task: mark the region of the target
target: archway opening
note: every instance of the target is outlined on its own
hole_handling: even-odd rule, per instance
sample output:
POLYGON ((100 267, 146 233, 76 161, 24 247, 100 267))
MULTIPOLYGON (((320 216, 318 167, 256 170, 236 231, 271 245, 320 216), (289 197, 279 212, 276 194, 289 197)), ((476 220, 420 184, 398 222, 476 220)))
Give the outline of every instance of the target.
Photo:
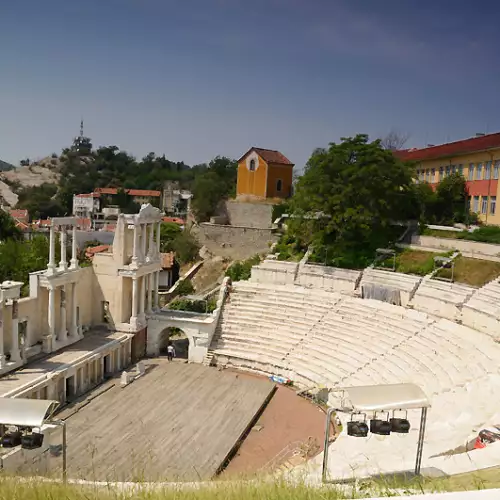
POLYGON ((168 346, 171 345, 174 347, 176 359, 188 359, 189 344, 189 340, 185 333, 181 329, 173 327, 168 327, 161 332, 159 338, 159 351, 161 356, 167 356, 168 346))

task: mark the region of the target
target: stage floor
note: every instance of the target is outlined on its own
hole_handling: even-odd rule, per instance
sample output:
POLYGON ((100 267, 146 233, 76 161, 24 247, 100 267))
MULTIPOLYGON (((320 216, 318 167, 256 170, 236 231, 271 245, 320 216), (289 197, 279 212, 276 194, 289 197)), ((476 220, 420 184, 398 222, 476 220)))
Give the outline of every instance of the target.
POLYGON ((148 369, 145 375, 124 388, 119 387, 119 382, 84 405, 66 420, 68 431, 68 477, 73 478, 122 481, 145 480, 179 480, 183 481, 209 479, 215 475, 268 398, 272 396, 275 386, 271 382, 219 371, 213 368, 176 361, 169 363, 163 358, 145 361, 148 369))

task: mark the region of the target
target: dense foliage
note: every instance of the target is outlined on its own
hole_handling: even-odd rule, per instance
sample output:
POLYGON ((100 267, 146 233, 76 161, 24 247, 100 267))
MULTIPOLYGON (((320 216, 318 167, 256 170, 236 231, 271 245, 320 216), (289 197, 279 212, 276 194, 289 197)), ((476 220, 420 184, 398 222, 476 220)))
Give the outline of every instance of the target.
POLYGON ((458 231, 454 232, 448 231, 425 228, 421 231, 423 235, 433 236, 442 238, 453 239, 462 239, 479 242, 494 244, 500 244, 500 227, 496 226, 482 226, 473 231, 458 231))
POLYGON ((237 172, 237 164, 235 161, 225 157, 217 157, 210 162, 205 171, 201 172, 194 180, 192 188, 193 196, 192 205, 192 209, 198 221, 206 221, 214 214, 219 203, 224 199, 235 195, 237 172))
POLYGON ((75 143, 71 148, 64 149, 55 167, 60 175, 59 184, 44 184, 40 186, 22 188, 12 185, 19 194, 18 208, 27 208, 32 218, 48 218, 72 213, 73 194, 92 192, 97 187, 115 187, 122 190, 117 196, 118 204, 123 211, 135 212, 138 208, 123 190, 131 188, 153 190, 162 190, 166 181, 178 181, 181 188, 194 190, 196 199, 193 203, 194 212, 203 220, 212 215, 218 202, 235 191, 236 179, 236 162, 226 157, 217 157, 208 164, 202 164, 191 167, 182 162, 172 162, 163 155, 158 157, 153 151, 139 160, 115 146, 101 147, 95 150, 90 150, 91 143, 89 139, 83 146, 75 143))
POLYGON ((232 281, 239 281, 248 280, 251 275, 251 270, 253 266, 259 264, 262 258, 258 255, 256 255, 246 260, 233 262, 226 271, 225 275, 231 278, 232 281))
POLYGON ((181 264, 185 264, 196 260, 200 249, 199 243, 191 232, 186 229, 182 230, 177 224, 171 223, 163 223, 160 228, 160 249, 162 253, 171 252, 175 252, 177 261, 181 264))
POLYGON ((11 215, 0 208, 0 242, 5 240, 11 238, 18 240, 22 239, 22 232, 16 227, 16 223, 14 219, 10 216, 11 215))
POLYGON ((186 279, 180 279, 176 288, 176 293, 181 296, 184 296, 192 294, 195 290, 191 280, 186 278, 186 279))
POLYGON ((342 267, 364 267, 372 261, 376 248, 386 246, 394 240, 394 229, 390 222, 397 218, 407 219, 412 209, 412 168, 397 159, 390 151, 383 148, 378 140, 369 143, 367 135, 358 135, 353 138, 343 138, 340 144, 331 143, 328 149, 316 149, 309 160, 304 174, 298 181, 295 194, 291 201, 294 218, 288 225, 289 235, 297 240, 296 247, 303 248, 312 242, 319 255, 327 255, 328 263, 342 267))
POLYGON ((171 302, 168 306, 169 309, 201 313, 210 313, 214 311, 216 307, 216 299, 214 298, 207 301, 201 300, 190 300, 182 297, 178 297, 171 302))
POLYGON ((450 225, 454 223, 474 222, 478 217, 474 214, 470 214, 467 203, 468 193, 465 178, 461 175, 457 173, 448 176, 438 183, 435 192, 428 183, 413 184, 413 194, 416 211, 415 218, 419 218, 421 222, 428 224, 439 224, 450 225))

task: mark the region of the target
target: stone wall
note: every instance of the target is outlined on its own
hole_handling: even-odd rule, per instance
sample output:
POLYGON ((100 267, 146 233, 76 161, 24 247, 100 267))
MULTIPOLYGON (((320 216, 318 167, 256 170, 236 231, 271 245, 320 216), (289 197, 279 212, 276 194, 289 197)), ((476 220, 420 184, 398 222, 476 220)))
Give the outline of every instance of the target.
POLYGON ((226 215, 229 224, 233 226, 241 226, 257 228, 266 228, 270 229, 272 226, 272 213, 273 205, 265 203, 256 203, 230 200, 224 203, 221 215, 226 215))
POLYGON ((239 260, 249 258, 257 253, 268 252, 271 244, 278 241, 278 235, 270 229, 263 229, 248 227, 240 227, 203 223, 198 226, 196 231, 200 244, 206 247, 212 254, 239 260))
POLYGON ((473 257, 480 259, 496 260, 500 261, 500 245, 490 244, 458 239, 441 238, 430 236, 425 236, 417 235, 412 237, 412 245, 420 246, 427 249, 434 249, 443 251, 450 250, 459 250, 464 256, 473 257))

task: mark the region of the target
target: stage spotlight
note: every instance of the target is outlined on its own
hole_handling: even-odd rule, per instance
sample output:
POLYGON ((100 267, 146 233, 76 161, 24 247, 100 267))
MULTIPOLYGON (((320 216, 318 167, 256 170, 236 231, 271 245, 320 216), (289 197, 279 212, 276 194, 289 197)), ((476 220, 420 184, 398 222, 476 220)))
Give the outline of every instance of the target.
POLYGON ((5 448, 12 448, 20 445, 21 443, 22 434, 19 430, 15 430, 13 431, 9 431, 5 433, 2 437, 0 441, 0 444, 5 448))
POLYGON ((363 420, 359 420, 353 421, 353 414, 351 414, 351 420, 347 424, 347 435, 355 437, 366 437, 368 434, 368 426, 366 422, 366 415, 363 414, 363 420))
POLYGON ((391 431, 396 433, 403 434, 408 434, 410 430, 411 425, 407 419, 407 412, 405 412, 404 418, 395 417, 395 410, 391 419, 390 420, 391 427, 391 431))
MULTIPOLYGON (((374 413, 374 417, 370 421, 370 432, 378 435, 385 436, 390 435, 391 431, 391 425, 387 418, 386 420, 378 419, 377 417, 377 413, 374 413)), ((388 414, 387 417, 388 418, 388 414)))
POLYGON ((41 447, 43 443, 44 435, 41 433, 33 433, 35 432, 23 435, 21 439, 21 444, 23 449, 35 449, 41 447))

